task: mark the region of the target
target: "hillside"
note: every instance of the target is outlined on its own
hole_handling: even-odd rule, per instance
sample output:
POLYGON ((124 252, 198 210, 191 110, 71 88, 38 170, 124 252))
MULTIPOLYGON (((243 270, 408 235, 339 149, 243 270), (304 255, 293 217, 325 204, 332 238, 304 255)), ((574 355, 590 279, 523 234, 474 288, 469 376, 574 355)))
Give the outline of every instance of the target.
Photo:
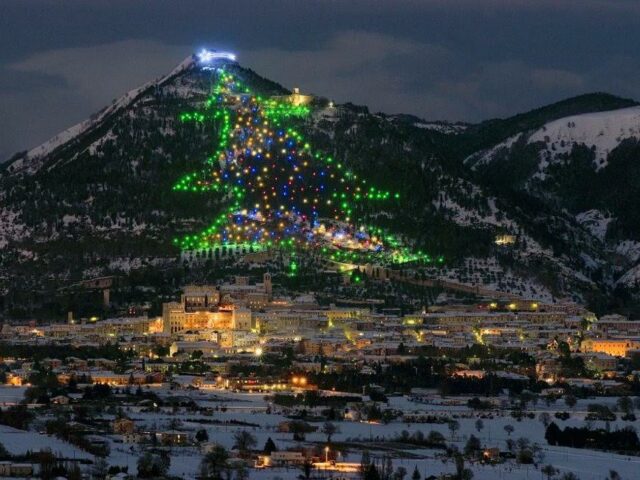
MULTIPOLYGON (((632 305, 637 285, 640 244, 636 244, 639 221, 620 215, 634 202, 636 144, 633 136, 639 128, 635 103, 600 93, 578 97, 515 117, 475 124, 432 122, 409 116, 371 114, 366 107, 349 104, 330 106, 324 99, 315 99, 309 116, 294 122, 314 146, 379 187, 399 193, 401 201, 367 212, 367 219, 402 238, 413 247, 445 258, 443 265, 420 268, 421 275, 499 290, 546 301, 569 297, 601 307, 632 305), (494 238, 503 232, 518 236, 516 244, 507 246, 495 245, 494 238), (629 190, 607 192, 606 184, 611 181, 625 182, 629 190), (590 188, 592 179, 602 187, 590 188)), ((176 192, 171 188, 184 173, 198 169, 216 147, 215 131, 202 124, 179 122, 180 113, 203 105, 211 88, 211 73, 190 56, 166 76, 136 88, 86 121, 2 165, 0 173, 0 284, 5 315, 31 315, 24 306, 36 291, 44 295, 83 279, 106 275, 127 276, 135 287, 149 292, 191 279, 193 270, 182 262, 172 239, 206 227, 220 203, 219 197, 176 192)), ((225 62, 225 67, 259 95, 267 96, 289 94, 288 90, 233 62, 225 62)), ((61 305, 49 305, 44 311, 61 311, 61 305)))
POLYGON ((521 131, 497 144, 468 156, 463 163, 472 170, 474 179, 492 189, 507 188, 510 196, 529 202, 537 203, 549 209, 566 211, 592 237, 594 246, 599 244, 607 268, 602 270, 610 276, 602 278, 608 288, 623 296, 638 289, 638 252, 640 236, 640 219, 638 215, 639 171, 640 107, 634 106, 613 110, 589 112, 551 120, 536 128, 521 131))

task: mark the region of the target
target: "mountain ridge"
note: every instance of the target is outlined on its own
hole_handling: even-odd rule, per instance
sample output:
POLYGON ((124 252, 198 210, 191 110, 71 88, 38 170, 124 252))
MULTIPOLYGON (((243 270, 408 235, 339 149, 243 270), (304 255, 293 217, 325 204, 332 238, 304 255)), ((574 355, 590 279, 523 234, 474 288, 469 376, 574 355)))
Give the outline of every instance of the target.
MULTIPOLYGON (((426 269, 423 274, 473 285, 484 285, 550 301, 573 295, 575 299, 605 309, 618 302, 616 281, 635 268, 630 256, 624 272, 614 265, 613 254, 632 238, 620 237, 615 245, 585 224, 599 221, 597 214, 575 217, 562 205, 549 201, 550 194, 506 183, 495 184, 487 180, 491 173, 470 170, 464 164, 465 152, 514 130, 550 120, 561 112, 637 104, 632 100, 596 93, 571 98, 515 116, 473 125, 425 121, 413 116, 372 114, 366 109, 348 104, 329 107, 321 100, 300 127, 322 149, 358 172, 390 189, 402 189, 403 208, 380 210, 378 221, 420 246, 444 254, 450 259, 445 267, 426 269), (501 247, 494 244, 495 235, 513 233, 518 239, 514 246, 501 247)), ((204 100, 208 93, 208 74, 199 69, 192 55, 167 75, 133 90, 97 114, 97 121, 54 148, 35 150, 0 167, 0 259, 0 282, 6 311, 12 311, 25 288, 45 289, 97 275, 119 273, 164 278, 162 271, 180 271, 181 278, 189 278, 170 243, 171 236, 206 225, 208 209, 215 208, 215 199, 199 199, 166 193, 181 172, 197 167, 211 150, 212 135, 199 127, 181 125, 175 120, 181 110, 204 100)), ((286 88, 232 62, 228 66, 260 92, 271 96, 291 93, 286 88)), ((626 284, 623 297, 635 298, 637 286, 626 284)), ((539 151, 521 144, 531 157, 538 158, 539 151)), ((622 311, 634 302, 622 299, 622 311)))

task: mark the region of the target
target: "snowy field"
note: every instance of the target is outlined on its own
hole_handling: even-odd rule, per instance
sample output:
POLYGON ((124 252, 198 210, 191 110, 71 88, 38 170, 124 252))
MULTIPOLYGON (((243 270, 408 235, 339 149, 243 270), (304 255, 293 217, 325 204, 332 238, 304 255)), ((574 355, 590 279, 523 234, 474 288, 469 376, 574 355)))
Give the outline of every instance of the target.
MULTIPOLYGON (((360 462, 361 452, 354 444, 368 449, 372 456, 392 455, 395 467, 404 466, 410 473, 416 465, 422 473, 428 475, 451 472, 455 469, 452 461, 444 462, 440 451, 420 448, 402 450, 390 449, 384 444, 405 430, 411 433, 421 430, 426 436, 432 429, 441 432, 449 443, 454 443, 462 450, 471 433, 481 440, 483 447, 499 447, 504 451, 506 440, 524 437, 539 445, 544 453, 542 464, 552 464, 562 472, 572 471, 582 480, 602 480, 614 469, 625 479, 639 478, 640 457, 630 457, 588 450, 548 446, 544 438, 545 427, 538 418, 540 412, 570 411, 573 417, 566 421, 555 420, 560 427, 584 425, 587 403, 615 403, 615 399, 582 400, 571 411, 562 401, 548 407, 540 401, 535 409, 536 419, 526 418, 519 422, 508 415, 484 419, 484 428, 478 433, 475 424, 478 416, 465 407, 453 407, 445 405, 428 405, 411 402, 405 397, 391 397, 389 407, 411 413, 451 414, 460 422, 460 429, 453 438, 447 424, 407 424, 399 421, 384 425, 361 422, 335 422, 341 431, 332 438, 334 443, 349 442, 349 453, 339 461, 360 462), (510 437, 504 429, 505 424, 515 428, 510 437)), ((229 449, 233 447, 233 433, 240 430, 249 430, 257 439, 257 448, 261 450, 268 437, 272 438, 279 450, 300 446, 302 443, 294 441, 291 434, 276 432, 276 426, 287 418, 276 408, 270 415, 265 412, 267 405, 262 394, 180 392, 179 395, 188 394, 202 406, 226 406, 226 412, 217 411, 211 416, 186 413, 129 413, 138 425, 166 427, 171 420, 178 419, 182 422, 181 430, 194 432, 202 428, 207 430, 209 441, 218 443, 229 449), (259 426, 242 426, 226 424, 206 424, 212 422, 239 421, 259 426), (206 399, 213 395, 218 397, 214 402, 206 399)), ((520 466, 510 462, 502 465, 466 465, 474 470, 476 479, 533 479, 542 478, 540 471, 533 466, 520 466)), ((202 456, 195 447, 173 447, 170 473, 191 478, 197 471, 202 456)), ((134 472, 141 447, 113 443, 110 464, 129 465, 129 471, 134 472)), ((296 478, 300 473, 299 468, 283 469, 251 470, 251 478, 296 478)), ((306 434, 305 444, 324 445, 326 438, 323 433, 306 434)), ((610 423, 611 428, 635 425, 636 422, 618 421, 610 423)), ((594 427, 601 423, 604 427, 604 422, 593 422, 594 427)))
MULTIPOLYGON (((348 444, 348 452, 337 461, 360 462, 363 449, 367 449, 373 457, 387 455, 392 457, 395 468, 402 466, 411 473, 416 466, 424 476, 453 472, 455 468, 453 462, 442 457, 442 451, 422 448, 403 448, 387 443, 405 430, 411 434, 421 430, 425 436, 432 430, 442 433, 449 443, 455 443, 461 451, 471 433, 480 439, 483 447, 498 447, 506 451, 506 440, 524 437, 540 446, 544 455, 541 465, 552 464, 562 472, 572 471, 582 480, 602 480, 614 469, 625 479, 640 479, 640 457, 628 457, 590 450, 548 446, 544 438, 545 427, 537 416, 546 410, 560 427, 583 425, 588 403, 607 403, 614 406, 616 398, 604 399, 580 400, 572 410, 561 401, 549 406, 540 401, 534 408, 535 418, 518 421, 510 416, 494 412, 484 412, 484 427, 478 432, 475 421, 480 417, 465 406, 450 406, 444 399, 438 404, 414 403, 404 396, 390 397, 389 407, 408 413, 426 413, 451 416, 459 422, 461 428, 452 436, 447 424, 409 424, 397 421, 385 425, 362 422, 334 422, 341 430, 332 438, 333 444, 348 444), (571 411, 571 418, 564 422, 553 418, 554 411, 571 411), (515 429, 510 436, 504 428, 508 424, 515 429)), ((172 391, 160 389, 155 391, 161 396, 189 396, 203 407, 224 407, 225 411, 217 410, 211 415, 167 409, 157 412, 141 412, 139 408, 133 407, 125 411, 138 427, 168 429, 170 422, 177 420, 181 423, 178 429, 194 435, 197 430, 204 428, 209 436, 209 441, 218 443, 230 450, 233 446, 233 434, 241 429, 251 432, 257 439, 256 450, 261 450, 270 436, 279 450, 313 444, 323 447, 326 441, 325 435, 319 432, 307 434, 304 442, 293 441, 291 433, 277 433, 277 425, 287 419, 280 407, 272 408, 272 413, 266 413, 268 405, 263 394, 250 394, 226 392, 172 391), (243 422, 251 425, 238 425, 224 422, 243 422)), ((67 458, 92 458, 89 454, 57 438, 32 431, 26 432, 0 425, 0 441, 14 455, 47 448, 67 458)), ((510 462, 498 465, 465 464, 475 472, 474 478, 486 480, 509 479, 542 479, 541 471, 532 465, 526 466, 510 462)), ((185 478, 192 478, 197 474, 202 455, 196 446, 172 447, 170 473, 185 478)), ((118 435, 105 437, 110 441, 111 451, 108 461, 110 465, 128 466, 131 473, 136 473, 136 463, 145 446, 122 443, 118 435)), ((298 468, 250 470, 251 479, 295 479, 301 472, 298 468)), ((609 427, 637 426, 635 422, 616 420, 609 427)), ((23 389, 4 389, 1 398, 13 399, 8 392, 19 392, 23 389)), ((604 422, 593 422, 594 426, 604 426, 604 422)), ((106 420, 114 417, 104 414, 106 420)))
POLYGON ((20 430, 4 425, 0 425, 0 441, 9 452, 14 455, 20 455, 25 454, 30 451, 35 452, 46 449, 50 449, 52 453, 61 458, 70 459, 92 459, 91 455, 64 441, 52 436, 32 431, 26 431, 20 430))
POLYGON ((16 386, 0 385, 0 406, 12 405, 19 402, 24 398, 24 394, 27 387, 20 386, 16 386))

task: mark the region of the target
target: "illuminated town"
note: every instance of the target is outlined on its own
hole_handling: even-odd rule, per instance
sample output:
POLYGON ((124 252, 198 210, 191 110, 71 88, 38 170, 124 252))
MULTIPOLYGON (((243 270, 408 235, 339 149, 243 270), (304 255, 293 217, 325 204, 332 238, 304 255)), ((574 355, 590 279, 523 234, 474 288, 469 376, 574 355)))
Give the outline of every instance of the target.
POLYGON ((513 446, 510 442, 561 417, 613 418, 621 415, 631 421, 633 403, 621 413, 597 395, 619 402, 633 392, 638 378, 629 369, 640 351, 640 325, 615 314, 597 318, 577 304, 546 304, 524 299, 498 298, 474 304, 451 302, 404 315, 364 306, 321 305, 310 295, 281 295, 268 272, 258 278, 241 275, 219 285, 186 285, 180 297, 162 304, 162 316, 126 316, 115 318, 69 318, 66 324, 5 323, 0 333, 4 347, 3 404, 7 412, 21 412, 19 422, 42 424, 46 432, 16 434, 16 442, 46 442, 56 455, 88 460, 102 458, 126 472, 140 467, 139 458, 145 451, 167 452, 186 477, 199 458, 225 447, 230 462, 239 462, 251 477, 254 470, 282 476, 309 468, 312 476, 360 476, 362 451, 376 452, 383 441, 395 445, 389 456, 399 468, 429 472, 432 455, 416 452, 435 448, 437 458, 447 464, 446 443, 456 441, 468 444, 478 438, 478 458, 466 461, 481 472, 525 472, 534 469, 543 448, 536 439, 513 446), (55 422, 62 415, 78 418, 59 432, 55 422), (493 429, 492 440, 483 435, 482 423, 493 429), (418 434, 426 423, 431 433, 425 436, 418 434), (532 462, 517 459, 530 453, 532 462))
MULTIPOLYGON (((95 114, 35 148, 14 154, 0 169, 0 478, 82 479, 313 480, 630 480, 640 478, 640 439, 635 411, 640 408, 640 239, 634 219, 638 188, 633 182, 640 146, 640 107, 634 101, 595 92, 511 117, 477 123, 423 120, 412 114, 372 113, 368 108, 269 80, 242 63, 242 52, 199 47, 167 74, 126 93, 95 114), (576 190, 580 174, 590 191, 576 190)), ((330 48, 345 72, 365 68, 383 40, 367 36, 362 42, 373 47, 357 56, 341 55, 360 34, 353 32, 330 48)), ((399 69, 405 55, 432 46, 401 44, 390 47, 383 60, 399 69)), ((403 98, 412 83, 386 79, 394 69, 385 67, 383 96, 403 98)), ((280 52, 262 46, 246 54, 290 65, 280 52)), ((321 67, 324 59, 307 50, 296 62, 321 67)), ((535 80, 552 86, 558 71, 529 73, 535 80)), ((21 84, 30 62, 9 67, 21 84)), ((152 41, 143 49, 152 65, 157 45, 152 41)), ((71 52, 61 51, 50 61, 52 70, 71 52)), ((451 90, 459 97, 469 87, 461 84, 451 90)))

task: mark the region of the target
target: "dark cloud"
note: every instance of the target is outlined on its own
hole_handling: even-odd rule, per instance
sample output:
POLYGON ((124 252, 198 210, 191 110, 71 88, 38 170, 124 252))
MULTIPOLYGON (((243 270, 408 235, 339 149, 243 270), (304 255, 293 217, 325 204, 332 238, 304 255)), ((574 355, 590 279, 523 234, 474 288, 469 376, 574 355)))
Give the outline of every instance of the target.
POLYGON ((640 98, 638 51, 640 47, 640 2, 633 0, 285 0, 90 0, 1 0, 0 15, 0 158, 38 143, 84 118, 122 93, 164 73, 201 45, 237 50, 241 62, 278 81, 342 101, 348 100, 369 105, 375 110, 413 113, 426 118, 477 121, 485 118, 508 115, 576 94, 597 90, 640 98))

